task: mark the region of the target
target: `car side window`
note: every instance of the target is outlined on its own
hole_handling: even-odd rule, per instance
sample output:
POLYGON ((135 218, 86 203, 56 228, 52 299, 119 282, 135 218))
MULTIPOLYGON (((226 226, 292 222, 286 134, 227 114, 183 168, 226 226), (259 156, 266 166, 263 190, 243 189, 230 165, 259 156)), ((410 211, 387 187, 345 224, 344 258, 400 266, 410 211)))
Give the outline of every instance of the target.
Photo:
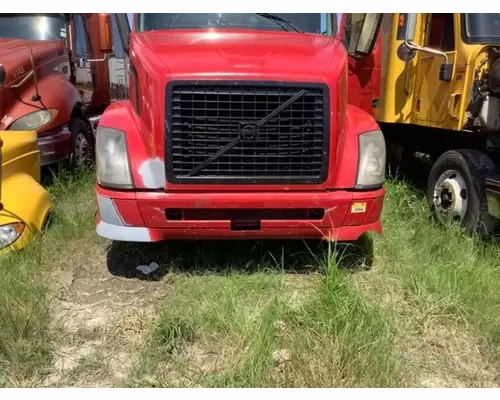
POLYGON ((455 51, 454 25, 453 14, 446 14, 432 14, 430 19, 429 30, 427 35, 428 39, 427 45, 432 48, 437 49, 444 52, 449 51, 455 51))

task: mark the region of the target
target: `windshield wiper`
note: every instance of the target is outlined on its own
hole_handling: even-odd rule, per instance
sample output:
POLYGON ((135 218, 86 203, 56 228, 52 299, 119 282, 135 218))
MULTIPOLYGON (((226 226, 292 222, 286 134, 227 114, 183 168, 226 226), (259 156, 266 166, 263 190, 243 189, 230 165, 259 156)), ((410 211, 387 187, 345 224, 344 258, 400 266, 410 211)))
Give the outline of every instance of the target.
MULTIPOLYGON (((294 30, 299 33, 304 33, 289 21, 283 18, 273 14, 267 13, 257 13, 255 14, 263 17, 277 22, 281 22, 286 24, 294 30)), ((283 27, 283 26, 284 25, 280 24, 279 25, 283 27)))

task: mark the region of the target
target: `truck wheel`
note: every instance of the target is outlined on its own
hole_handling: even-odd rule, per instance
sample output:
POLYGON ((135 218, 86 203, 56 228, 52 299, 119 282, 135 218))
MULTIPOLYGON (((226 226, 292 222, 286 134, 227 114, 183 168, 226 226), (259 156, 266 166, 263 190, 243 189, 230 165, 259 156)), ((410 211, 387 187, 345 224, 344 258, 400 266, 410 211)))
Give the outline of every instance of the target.
POLYGON ((447 151, 438 158, 434 164, 428 177, 427 190, 427 199, 434 216, 443 225, 457 223, 468 233, 491 234, 500 221, 489 214, 488 209, 486 193, 485 178, 497 176, 496 166, 488 156, 480 151, 467 149, 447 151))
POLYGON ((79 168, 92 163, 94 159, 94 143, 92 135, 88 126, 81 118, 74 118, 70 124, 70 130, 72 134, 72 151, 70 161, 71 168, 79 168))

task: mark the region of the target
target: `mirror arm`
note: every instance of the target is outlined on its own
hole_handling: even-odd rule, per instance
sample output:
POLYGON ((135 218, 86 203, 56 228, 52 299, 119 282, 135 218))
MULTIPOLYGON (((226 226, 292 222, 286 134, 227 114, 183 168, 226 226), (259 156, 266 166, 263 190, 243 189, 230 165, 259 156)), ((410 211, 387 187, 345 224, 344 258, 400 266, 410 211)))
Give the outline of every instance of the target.
POLYGON ((348 51, 348 55, 354 59, 359 59, 363 57, 363 56, 364 55, 360 54, 354 50, 355 51, 348 51))
POLYGON ((106 61, 110 55, 114 55, 109 53, 104 53, 104 57, 100 59, 84 59, 85 62, 99 62, 106 61))
POLYGON ((406 95, 410 95, 409 87, 410 75, 410 71, 408 63, 405 63, 405 78, 404 91, 406 95))
POLYGON ((89 63, 102 62, 107 60, 110 56, 114 56, 114 53, 105 53, 103 58, 97 59, 93 59, 77 58, 76 61, 77 61, 80 68, 84 68, 85 67, 85 63, 89 63))
POLYGON ((433 49, 424 47, 422 47, 411 42, 406 38, 405 38, 404 42, 407 47, 413 50, 426 52, 429 53, 443 56, 445 60, 445 64, 448 64, 449 59, 448 58, 447 54, 438 50, 433 49))

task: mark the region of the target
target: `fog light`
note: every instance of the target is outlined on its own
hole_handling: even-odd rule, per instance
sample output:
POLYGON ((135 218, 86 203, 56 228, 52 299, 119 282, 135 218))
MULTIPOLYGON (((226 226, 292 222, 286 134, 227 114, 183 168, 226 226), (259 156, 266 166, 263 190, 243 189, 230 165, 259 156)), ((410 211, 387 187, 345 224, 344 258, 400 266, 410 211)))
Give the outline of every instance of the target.
POLYGON ((351 209, 351 213, 353 214, 364 213, 366 212, 367 204, 366 202, 356 202, 352 204, 351 209))
POLYGON ((12 245, 22 234, 24 230, 24 224, 20 223, 13 223, 0 226, 0 249, 6 248, 8 246, 12 245))

